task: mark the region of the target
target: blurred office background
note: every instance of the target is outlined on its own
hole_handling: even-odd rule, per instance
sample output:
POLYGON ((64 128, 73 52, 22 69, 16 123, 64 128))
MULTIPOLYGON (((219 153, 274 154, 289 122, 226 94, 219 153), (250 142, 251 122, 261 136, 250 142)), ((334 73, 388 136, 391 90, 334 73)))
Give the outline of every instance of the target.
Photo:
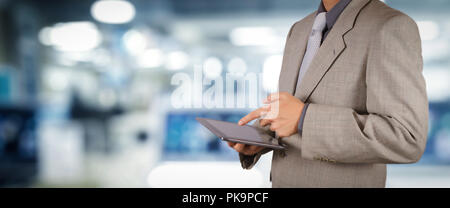
MULTIPOLYGON (((265 155, 260 163, 251 171, 242 171, 236 154, 195 121, 196 116, 236 121, 252 109, 245 108, 173 109, 169 96, 177 86, 171 85, 171 77, 178 72, 192 74, 195 65, 202 65, 206 77, 214 78, 228 73, 263 73, 263 89, 269 93, 277 81, 285 39, 291 24, 317 9, 320 0, 116 0, 0 0, 0 187, 270 187, 269 174, 271 154, 265 155)), ((450 0, 386 0, 387 4, 412 16, 418 23, 423 41, 424 71, 430 103, 430 129, 426 153, 417 165, 389 165, 387 187, 450 187, 450 12, 450 0)))

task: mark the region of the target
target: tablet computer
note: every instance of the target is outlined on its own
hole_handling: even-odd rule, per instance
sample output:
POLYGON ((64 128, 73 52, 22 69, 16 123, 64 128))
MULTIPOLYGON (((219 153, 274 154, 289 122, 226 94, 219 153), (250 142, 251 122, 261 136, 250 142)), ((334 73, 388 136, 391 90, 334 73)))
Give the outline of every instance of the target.
POLYGON ((276 139, 263 130, 252 126, 247 125, 241 126, 235 123, 221 121, 210 119, 200 118, 196 118, 197 121, 221 139, 225 141, 265 147, 273 149, 286 149, 283 145, 279 144, 277 139, 276 139))

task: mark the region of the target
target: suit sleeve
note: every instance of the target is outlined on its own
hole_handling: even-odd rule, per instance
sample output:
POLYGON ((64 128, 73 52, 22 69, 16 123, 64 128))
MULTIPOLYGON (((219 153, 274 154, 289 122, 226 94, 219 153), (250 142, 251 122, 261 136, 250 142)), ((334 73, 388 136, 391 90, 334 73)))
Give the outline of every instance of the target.
POLYGON ((367 99, 366 104, 367 112, 359 113, 349 108, 311 103, 308 109, 303 126, 303 133, 301 141, 302 157, 309 159, 324 158, 329 161, 343 163, 413 163, 418 161, 424 152, 428 128, 428 105, 425 82, 422 73, 423 64, 421 52, 421 41, 416 23, 406 15, 398 15, 389 18, 379 29, 372 38, 368 53, 366 71, 367 99))

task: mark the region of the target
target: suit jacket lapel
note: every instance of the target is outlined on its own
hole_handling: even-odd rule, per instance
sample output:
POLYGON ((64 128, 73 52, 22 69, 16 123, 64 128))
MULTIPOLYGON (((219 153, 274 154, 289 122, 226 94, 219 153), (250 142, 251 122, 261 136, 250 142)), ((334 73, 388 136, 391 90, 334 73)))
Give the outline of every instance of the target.
POLYGON ((325 40, 320 47, 302 81, 295 91, 295 96, 306 102, 322 78, 327 72, 334 62, 346 48, 344 37, 345 34, 353 28, 357 16, 361 10, 370 0, 353 0, 342 13, 325 40))
POLYGON ((316 11, 305 18, 303 23, 305 28, 304 30, 300 29, 296 29, 292 28, 291 34, 286 43, 283 59, 282 67, 279 79, 279 92, 288 92, 293 95, 296 85, 300 66, 302 62, 306 48, 309 35, 310 34, 316 13, 316 11))

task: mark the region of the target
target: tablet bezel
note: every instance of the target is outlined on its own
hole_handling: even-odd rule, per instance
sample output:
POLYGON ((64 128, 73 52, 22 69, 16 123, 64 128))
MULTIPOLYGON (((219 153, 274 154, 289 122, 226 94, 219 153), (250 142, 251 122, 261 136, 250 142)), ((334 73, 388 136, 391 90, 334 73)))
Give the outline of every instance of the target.
MULTIPOLYGON (((250 145, 260 146, 278 150, 282 150, 287 148, 281 144, 277 144, 262 142, 253 141, 245 140, 242 138, 230 138, 220 134, 223 133, 219 130, 215 128, 217 127, 211 125, 208 121, 209 120, 224 122, 226 122, 226 121, 215 120, 213 119, 201 118, 197 117, 196 120, 205 127, 209 130, 221 140, 230 142, 239 143, 250 145)), ((250 127, 255 128, 257 127, 247 125, 247 127, 250 127)), ((233 124, 237 125, 237 124, 229 122, 227 122, 233 124)), ((256 130, 260 131, 260 128, 256 130)), ((268 135, 269 136, 273 138, 272 136, 268 135)))

